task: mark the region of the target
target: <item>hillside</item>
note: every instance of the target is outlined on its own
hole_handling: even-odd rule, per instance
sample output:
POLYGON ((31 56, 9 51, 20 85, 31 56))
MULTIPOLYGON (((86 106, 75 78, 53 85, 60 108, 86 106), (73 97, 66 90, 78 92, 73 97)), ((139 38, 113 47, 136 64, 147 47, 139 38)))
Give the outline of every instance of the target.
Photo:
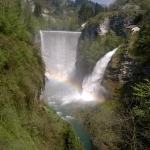
POLYGON ((74 1, 70 0, 43 0, 45 1, 37 0, 29 0, 31 1, 27 1, 24 5, 27 3, 31 8, 39 22, 40 28, 44 29, 53 30, 61 30, 80 31, 82 30, 81 25, 87 21, 92 17, 93 17, 98 14, 98 13, 103 11, 104 8, 99 4, 87 0, 83 0, 77 1, 79 0, 74 1))
POLYGON ((40 99, 41 92, 44 87, 44 76, 45 68, 41 58, 39 48, 35 47, 33 37, 36 33, 41 24, 36 25, 42 18, 37 18, 33 12, 31 11, 29 3, 22 5, 20 0, 8 0, 4 1, 0 0, 0 92, 0 149, 3 150, 68 150, 72 149, 77 150, 83 150, 82 146, 70 125, 59 117, 56 112, 43 103, 43 99, 40 99))
POLYGON ((106 88, 108 92, 105 102, 95 107, 89 108, 85 111, 81 109, 80 111, 82 115, 82 118, 86 128, 91 135, 91 138, 94 145, 98 150, 125 150, 129 149, 134 150, 148 150, 150 146, 149 135, 150 132, 149 127, 150 120, 149 119, 149 95, 150 97, 149 88, 150 79, 149 66, 150 66, 149 51, 150 47, 149 42, 150 33, 149 35, 150 28, 149 23, 150 19, 149 9, 150 11, 149 1, 116 0, 108 9, 108 12, 100 13, 96 16, 88 21, 82 33, 83 38, 79 46, 80 49, 78 59, 77 68, 82 71, 83 76, 91 72, 97 61, 106 52, 116 47, 120 46, 116 53, 109 64, 105 73, 103 84, 106 88), (127 32, 126 27, 130 25, 136 25, 140 27, 140 31, 133 34, 127 32))

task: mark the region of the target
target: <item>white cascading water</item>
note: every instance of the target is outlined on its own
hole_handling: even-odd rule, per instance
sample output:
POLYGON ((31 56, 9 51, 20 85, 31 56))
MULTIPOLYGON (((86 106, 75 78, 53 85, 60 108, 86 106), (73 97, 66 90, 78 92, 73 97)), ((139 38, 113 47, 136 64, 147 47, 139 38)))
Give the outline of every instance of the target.
MULTIPOLYGON (((73 101, 75 101, 79 100, 80 96, 79 92, 72 83, 68 81, 73 78, 75 74, 75 66, 77 49, 78 43, 81 33, 82 32, 78 32, 58 31, 40 31, 41 39, 41 49, 42 57, 45 63, 46 67, 46 72, 45 74, 49 81, 50 82, 46 82, 45 89, 45 98, 51 106, 56 107, 59 105, 67 104, 73 101)), ((59 109, 58 112, 60 111, 59 109)), ((57 113, 60 114, 62 113, 57 113)))
POLYGON ((116 52, 118 48, 115 48, 115 49, 111 51, 106 54, 97 62, 91 75, 88 75, 88 76, 84 78, 82 85, 83 91, 82 90, 82 95, 81 97, 86 100, 89 101, 93 100, 98 96, 100 89, 103 90, 103 86, 102 88, 101 84, 105 70, 114 53, 116 52))
POLYGON ((80 32, 76 32, 58 31, 40 31, 41 35, 41 43, 42 49, 41 47, 42 55, 42 56, 46 65, 46 73, 55 78, 59 80, 66 80, 69 78, 73 77, 73 76, 75 72, 76 52, 78 41, 81 33, 80 32))
POLYGON ((75 67, 77 48, 78 43, 81 33, 79 32, 57 31, 47 31, 43 30, 45 31, 40 31, 41 37, 41 50, 43 59, 46 65, 46 72, 45 74, 49 81, 50 82, 46 83, 45 94, 46 98, 50 105, 54 105, 58 102, 62 104, 67 104, 73 102, 80 102, 95 101, 97 96, 100 90, 104 90, 105 89, 101 86, 101 82, 103 78, 104 73, 108 63, 115 52, 116 52, 117 48, 109 52, 100 59, 97 63, 91 75, 89 75, 83 79, 82 87, 83 91, 81 92, 72 85, 69 81, 69 80, 73 78, 75 74, 75 67))
POLYGON ((46 66, 46 70, 45 75, 48 80, 45 85, 44 98, 47 102, 57 113, 61 117, 71 123, 84 146, 84 150, 93 150, 89 136, 82 125, 75 118, 70 115, 74 107, 89 105, 95 104, 95 97, 98 93, 100 89, 101 80, 102 80, 105 69, 110 59, 117 49, 114 50, 108 53, 101 59, 97 63, 92 74, 86 77, 83 82, 83 92, 79 91, 76 86, 75 86, 69 81, 74 77, 76 69, 75 68, 76 56, 78 43, 81 33, 79 32, 56 31, 55 31, 40 31, 41 39, 41 54, 46 66))

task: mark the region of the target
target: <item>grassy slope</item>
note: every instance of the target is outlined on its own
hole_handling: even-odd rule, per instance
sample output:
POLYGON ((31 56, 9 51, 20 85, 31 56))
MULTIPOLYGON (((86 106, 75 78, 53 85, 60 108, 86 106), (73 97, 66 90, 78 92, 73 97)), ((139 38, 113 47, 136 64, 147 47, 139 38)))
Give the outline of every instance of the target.
POLYGON ((19 1, 15 0, 12 0, 11 3, 0 3, 0 8, 2 8, 0 12, 0 149, 3 150, 72 150, 81 150, 82 147, 78 139, 69 124, 58 117, 54 111, 43 104, 39 99, 40 92, 44 85, 44 65, 39 54, 39 50, 34 47, 32 39, 30 33, 26 30, 34 29, 34 25, 30 21, 31 14, 24 13, 26 16, 23 17, 20 7, 17 5, 19 1), (28 18, 29 15, 28 23, 23 21, 28 18), (7 7, 2 7, 5 5, 7 7))

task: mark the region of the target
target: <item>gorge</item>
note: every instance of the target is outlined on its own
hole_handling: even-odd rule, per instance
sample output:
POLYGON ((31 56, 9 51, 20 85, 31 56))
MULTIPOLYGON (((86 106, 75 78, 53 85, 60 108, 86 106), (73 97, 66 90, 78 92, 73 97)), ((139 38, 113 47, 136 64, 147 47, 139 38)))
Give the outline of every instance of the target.
POLYGON ((149 0, 115 0, 113 4, 104 10, 102 6, 87 0, 25 0, 0 0, 0 86, 0 150, 83 150, 83 145, 86 150, 150 150, 150 46, 149 42, 150 36, 150 5, 149 0), (139 32, 131 34, 133 25, 140 28, 139 32), (40 38, 39 31, 41 31, 41 40, 40 38), (119 45, 118 50, 114 49, 119 45))
POLYGON ((94 148, 91 143, 90 137, 86 131, 81 123, 74 117, 72 113, 73 109, 84 106, 85 108, 89 105, 95 105, 101 102, 105 99, 102 94, 104 91, 106 94, 105 88, 101 84, 106 67, 112 56, 116 52, 117 48, 109 52, 100 59, 97 63, 92 73, 85 77, 82 86, 83 91, 77 88, 77 87, 73 81, 75 77, 76 71, 76 67, 75 65, 78 45, 81 37, 81 32, 57 31, 49 31, 43 30, 40 31, 41 39, 41 54, 46 66, 46 70, 45 75, 47 81, 45 86, 44 97, 45 101, 54 109, 59 116, 70 123, 73 127, 77 135, 80 139, 84 146, 85 150, 93 150, 94 148), (101 92, 101 97, 100 95, 101 92))

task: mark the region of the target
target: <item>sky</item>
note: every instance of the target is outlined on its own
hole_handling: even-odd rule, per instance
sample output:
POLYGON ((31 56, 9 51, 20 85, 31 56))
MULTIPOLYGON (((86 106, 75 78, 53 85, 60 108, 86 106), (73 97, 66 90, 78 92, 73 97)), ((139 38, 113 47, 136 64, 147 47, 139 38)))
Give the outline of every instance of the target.
POLYGON ((100 4, 104 4, 108 5, 115 0, 92 0, 90 1, 96 2, 100 4))

